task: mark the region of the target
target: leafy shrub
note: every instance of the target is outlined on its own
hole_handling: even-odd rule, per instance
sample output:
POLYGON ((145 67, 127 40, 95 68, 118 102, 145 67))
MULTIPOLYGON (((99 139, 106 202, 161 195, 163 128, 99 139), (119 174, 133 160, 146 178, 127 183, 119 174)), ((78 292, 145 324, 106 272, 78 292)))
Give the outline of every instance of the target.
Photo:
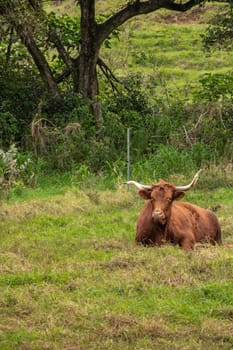
POLYGON ((42 91, 40 81, 37 76, 33 76, 31 72, 25 68, 23 71, 13 68, 5 70, 0 58, 0 98, 1 102, 0 109, 0 123, 1 127, 0 134, 0 147, 5 149, 9 148, 11 143, 16 143, 21 146, 25 146, 30 124, 34 116, 37 104, 42 91))
POLYGON ((18 125, 16 117, 10 112, 9 111, 1 112, 1 108, 2 109, 0 106, 0 122, 1 126, 0 133, 0 146, 3 147, 9 147, 11 143, 13 143, 18 132, 17 123, 18 125))
POLYGON ((202 39, 205 49, 210 50, 214 48, 219 48, 219 49, 223 47, 227 49, 232 49, 233 27, 232 29, 233 17, 233 12, 232 5, 231 3, 227 10, 225 10, 219 13, 213 17, 204 35, 202 35, 202 39))
POLYGON ((217 73, 219 74, 208 73, 203 76, 204 77, 200 79, 201 88, 197 93, 198 97, 209 101, 217 101, 219 98, 224 97, 228 97, 232 99, 233 97, 233 72, 228 72, 223 74, 217 73))
POLYGON ((194 163, 191 155, 187 150, 181 151, 177 149, 173 146, 167 145, 167 146, 161 144, 153 155, 148 156, 148 158, 138 162, 132 166, 132 176, 139 179, 143 177, 152 179, 167 178, 172 174, 177 173, 187 173, 194 168, 194 163))
POLYGON ((207 144, 205 144, 202 140, 201 142, 197 142, 194 144, 192 146, 190 150, 190 156, 194 164, 199 168, 200 168, 204 165, 202 164, 209 164, 207 163, 214 159, 212 159, 212 154, 211 145, 207 144))
POLYGON ((28 170, 31 159, 27 156, 20 154, 15 146, 16 145, 11 145, 8 151, 4 151, 0 149, 0 191, 4 196, 8 196, 9 190, 14 187, 21 187, 25 183, 32 179, 33 175, 34 175, 31 169, 28 170))
POLYGON ((108 110, 119 115, 124 125, 128 127, 137 126, 143 119, 144 115, 152 112, 151 106, 149 102, 149 97, 146 89, 143 83, 143 78, 141 74, 130 74, 127 78, 122 79, 123 89, 119 90, 114 94, 109 91, 105 98, 105 105, 109 105, 108 110), (137 112, 136 113, 132 115, 133 112, 137 112), (136 119, 136 125, 135 122, 135 117, 136 119), (141 115, 141 120, 139 119, 141 115))
POLYGON ((200 81, 200 85, 194 92, 193 110, 197 110, 196 106, 198 106, 199 112, 201 115, 199 118, 200 122, 196 128, 196 139, 203 144, 208 144, 210 147, 209 152, 212 157, 209 157, 210 159, 227 157, 231 159, 231 152, 233 145, 232 139, 233 131, 233 119, 232 115, 233 109, 232 105, 233 99, 232 91, 233 87, 233 75, 231 71, 225 74, 206 74, 200 81))

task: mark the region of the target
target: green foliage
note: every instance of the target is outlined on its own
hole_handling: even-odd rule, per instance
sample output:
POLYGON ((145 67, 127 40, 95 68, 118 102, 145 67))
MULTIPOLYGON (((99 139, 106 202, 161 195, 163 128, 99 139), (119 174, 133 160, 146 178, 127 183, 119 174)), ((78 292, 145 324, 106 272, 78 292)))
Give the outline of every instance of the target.
MULTIPOLYGON (((126 157, 126 129, 131 128, 131 159, 135 174, 139 174, 136 168, 143 170, 143 163, 149 174, 154 174, 154 162, 158 164, 155 172, 164 177, 171 171, 176 173, 176 165, 185 172, 190 168, 213 162, 232 158, 232 73, 224 73, 227 66, 231 64, 231 53, 205 57, 201 49, 199 37, 206 25, 198 23, 190 23, 187 28, 185 23, 165 24, 163 19, 172 20, 167 14, 159 14, 160 24, 137 20, 121 30, 122 41, 119 41, 119 31, 115 32, 106 42, 101 55, 117 75, 121 77, 122 85, 117 84, 118 91, 113 93, 106 85, 105 81, 100 80, 101 94, 98 98, 102 105, 103 137, 99 139, 94 118, 90 111, 90 102, 74 95, 69 82, 62 84, 63 99, 60 104, 43 91, 41 82, 34 70, 34 66, 14 32, 9 64, 6 69, 7 50, 10 37, 10 33, 5 21, 1 27, 1 41, 0 58, 1 62, 0 79, 0 95, 2 102, 0 108, 0 121, 1 125, 0 136, 1 147, 6 150, 14 142, 26 149, 34 151, 38 159, 38 169, 51 174, 52 171, 78 171, 84 166, 92 173, 109 173, 115 169, 118 174, 125 173, 126 157), (48 121, 42 124, 36 139, 31 136, 31 127, 40 120, 48 121), (205 70, 212 71, 214 69, 222 72, 202 74, 205 70), (196 78, 202 76, 197 84, 196 78), (71 132, 66 134, 67 126, 71 132), (109 53, 108 46, 111 48, 111 57, 109 53), (196 86, 195 93, 192 85, 196 86), (129 71, 124 67, 130 67, 129 71)), ((64 15, 64 11, 59 15, 51 12, 49 16, 50 25, 56 30, 69 53, 74 53, 79 37, 80 18, 76 15, 64 15)), ((64 68, 49 44, 43 40, 44 28, 39 29, 36 37, 39 45, 53 62, 52 67, 55 74, 60 74, 64 68)), ((102 23, 108 16, 100 11, 96 14, 98 23, 102 23)))
POLYGON ((232 99, 233 95, 233 76, 232 71, 223 74, 217 73, 218 74, 211 73, 207 73, 200 79, 201 87, 198 94, 201 98, 206 99, 209 101, 215 101, 222 97, 227 97, 232 99))
POLYGON ((210 145, 211 155, 218 158, 225 157, 231 159, 232 143, 233 128, 232 109, 232 97, 233 79, 232 72, 224 74, 206 74, 200 81, 200 86, 194 92, 194 104, 197 104, 199 109, 201 108, 203 112, 201 122, 197 129, 197 134, 199 139, 210 145))
POLYGON ((224 96, 224 99, 218 101, 219 94, 222 90, 222 84, 217 85, 216 80, 204 77, 201 81, 199 87, 195 89, 192 101, 183 100, 181 95, 167 91, 165 100, 159 93, 153 101, 151 97, 152 92, 156 94, 157 87, 151 86, 150 82, 144 82, 141 74, 135 74, 125 79, 125 89, 120 89, 117 94, 110 93, 103 98, 103 105, 104 135, 101 140, 96 137, 96 130, 95 123, 91 114, 89 101, 84 100, 72 94, 67 94, 62 104, 51 104, 46 98, 42 105, 41 114, 48 120, 53 120, 54 126, 50 129, 42 128, 39 136, 45 135, 44 145, 47 145, 40 155, 47 158, 47 170, 58 169, 65 171, 79 168, 83 165, 87 166, 91 172, 101 172, 108 173, 110 164, 121 164, 119 169, 121 173, 125 172, 126 154, 126 131, 129 127, 131 131, 131 161, 136 170, 144 165, 150 175, 156 170, 153 164, 158 164, 156 168, 159 176, 163 177, 177 169, 187 172, 189 168, 194 168, 202 166, 222 157, 231 157, 232 144, 231 140, 232 130, 231 104, 229 96, 224 96), (217 90, 214 95, 212 86, 217 90), (213 92, 210 99, 208 92, 213 92))
POLYGON ((23 155, 19 153, 15 145, 11 145, 8 151, 4 151, 0 148, 0 190, 2 195, 7 197, 10 189, 14 187, 19 188, 25 184, 29 184, 32 179, 34 175, 30 166, 31 158, 27 155, 23 155))
MULTIPOLYGON (((51 12, 48 16, 48 20, 49 22, 56 31, 67 52, 77 54, 79 48, 76 43, 79 43, 80 37, 80 17, 72 17, 65 14, 61 16, 56 16, 55 12, 51 12)), ((58 57, 58 55, 57 55, 53 57, 58 57)))
POLYGON ((231 2, 227 9, 215 15, 210 22, 210 24, 207 29, 204 35, 202 35, 202 38, 205 49, 210 50, 215 48, 219 49, 222 48, 226 49, 231 50, 233 46, 233 26, 232 28, 233 20, 233 10, 231 2))
POLYGON ((213 146, 206 142, 200 141, 195 143, 191 146, 190 155, 190 157, 195 165, 199 168, 203 167, 203 165, 208 164, 212 162, 214 162, 213 151, 213 146))
POLYGON ((154 150, 154 154, 147 157, 147 158, 132 164, 132 178, 140 179, 157 179, 157 180, 161 178, 166 179, 172 174, 180 173, 185 174, 189 174, 195 171, 195 169, 200 168, 207 164, 211 161, 211 147, 203 143, 196 142, 198 143, 193 144, 192 147, 181 150, 172 145, 160 145, 154 150))
POLYGON ((129 127, 135 127, 137 128, 141 126, 141 122, 138 126, 138 120, 136 122, 134 118, 138 119, 140 114, 144 115, 152 112, 151 107, 149 103, 149 96, 145 86, 143 83, 143 78, 142 74, 130 74, 126 77, 122 79, 122 83, 124 88, 116 92, 113 96, 108 94, 108 98, 105 104, 109 104, 109 109, 110 111, 119 115, 123 123, 129 127), (133 112, 135 112, 135 118, 133 112))
MULTIPOLYGON (((9 147, 15 140, 16 136, 18 132, 17 124, 17 120, 13 114, 12 114, 8 111, 4 112, 0 112, 0 121, 1 125, 0 134, 0 142, 1 148, 4 144, 4 147, 9 147)), ((1 108, 4 110, 4 105, 0 108, 1 111, 1 108)))
MULTIPOLYGON (((0 107, 0 147, 7 149, 11 143, 18 143, 21 145, 26 143, 26 139, 29 132, 30 124, 33 118, 42 90, 41 82, 35 74, 27 67, 22 67, 20 68, 14 64, 5 69, 4 61, 0 59, 0 98, 1 102, 0 107)), ((24 61, 22 58, 22 66, 24 61)))

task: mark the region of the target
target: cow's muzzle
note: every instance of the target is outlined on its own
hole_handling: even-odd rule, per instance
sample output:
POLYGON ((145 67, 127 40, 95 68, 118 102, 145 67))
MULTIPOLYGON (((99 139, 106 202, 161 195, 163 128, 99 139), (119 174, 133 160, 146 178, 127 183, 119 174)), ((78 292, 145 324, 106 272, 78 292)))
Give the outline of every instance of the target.
POLYGON ((155 209, 152 213, 152 218, 154 222, 158 222, 162 224, 165 224, 166 223, 166 219, 165 215, 163 211, 159 209, 155 209))

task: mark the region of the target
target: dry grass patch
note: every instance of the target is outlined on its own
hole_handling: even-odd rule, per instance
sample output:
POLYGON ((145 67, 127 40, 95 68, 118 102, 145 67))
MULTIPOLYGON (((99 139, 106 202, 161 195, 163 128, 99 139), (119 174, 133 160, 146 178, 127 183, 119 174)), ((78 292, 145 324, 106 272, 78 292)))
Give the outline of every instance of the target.
MULTIPOLYGON (((209 341, 210 340, 217 343, 216 345, 219 343, 223 345, 225 342, 225 347, 222 348, 227 348, 227 345, 233 347, 233 325, 231 321, 227 320, 226 320, 219 322, 219 320, 215 319, 208 319, 203 322, 200 333, 200 337, 201 339, 209 341)), ((215 348, 219 348, 221 347, 217 347, 215 348)))
POLYGON ((52 198, 40 200, 34 200, 22 202, 9 203, 3 202, 0 208, 0 220, 5 221, 11 220, 20 221, 24 219, 29 219, 39 215, 53 215, 62 216, 60 215, 90 212, 98 207, 101 211, 106 210, 108 211, 117 208, 121 209, 128 208, 133 205, 135 194, 120 189, 115 192, 107 191, 103 192, 91 191, 89 190, 85 192, 75 189, 67 191, 63 196, 59 195, 52 198))
POLYGON ((5 253, 0 253, 0 273, 14 273, 30 271, 31 267, 31 265, 27 258, 19 254, 17 254, 13 252, 7 252, 5 253))
POLYGON ((137 339, 142 338, 145 336, 151 338, 151 339, 155 338, 168 336, 170 332, 163 319, 158 317, 157 319, 147 320, 149 319, 140 319, 128 315, 120 314, 113 314, 108 312, 104 312, 103 319, 105 322, 105 324, 100 332, 105 337, 113 339, 116 338, 122 338, 128 341, 131 340, 131 342, 137 342, 137 339))
POLYGON ((57 196, 53 198, 40 200, 33 200, 29 201, 12 203, 5 203, 1 206, 0 215, 1 220, 5 221, 12 220, 19 221, 25 219, 29 219, 39 215, 54 215, 60 216, 65 214, 76 213, 82 213, 91 210, 94 203, 92 203, 87 195, 81 191, 71 190, 66 192, 63 196, 57 196))

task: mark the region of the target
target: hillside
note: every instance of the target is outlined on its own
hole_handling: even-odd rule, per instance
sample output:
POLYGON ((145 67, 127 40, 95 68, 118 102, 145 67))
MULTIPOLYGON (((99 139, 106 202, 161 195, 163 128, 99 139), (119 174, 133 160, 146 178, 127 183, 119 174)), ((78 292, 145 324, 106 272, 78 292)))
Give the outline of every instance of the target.
MULTIPOLYGON (((169 87, 174 89, 174 86, 184 89, 187 85, 196 83, 198 79, 208 72, 222 73, 232 69, 233 52, 227 52, 221 51, 210 53, 204 52, 201 37, 205 30, 210 19, 217 13, 226 7, 222 4, 207 4, 201 7, 196 7, 185 13, 180 13, 163 10, 156 11, 148 15, 139 16, 126 23, 121 29, 120 34, 120 40, 112 40, 111 49, 102 48, 101 55, 107 63, 118 77, 123 77, 130 73, 134 73, 139 72, 155 81, 161 81, 169 87)), ((47 11, 54 11, 58 14, 68 13, 70 15, 77 15, 77 10, 72 0, 61 1, 53 2, 53 6, 47 7, 47 11)), ((119 8, 125 1, 109 1, 106 7, 106 1, 96 1, 96 15, 104 13, 108 14, 119 8)))
POLYGON ((120 42, 115 41, 113 49, 110 51, 104 50, 103 54, 107 59, 111 67, 113 67, 116 73, 123 76, 129 72, 139 72, 155 80, 164 80, 169 87, 181 86, 183 88, 190 84, 195 84, 206 72, 223 73, 232 69, 233 52, 215 51, 211 53, 204 51, 202 43, 202 37, 207 27, 207 23, 209 19, 217 9, 213 6, 208 9, 196 8, 188 13, 176 14, 163 11, 147 16, 139 17, 132 20, 129 24, 125 25, 121 33, 120 42))

